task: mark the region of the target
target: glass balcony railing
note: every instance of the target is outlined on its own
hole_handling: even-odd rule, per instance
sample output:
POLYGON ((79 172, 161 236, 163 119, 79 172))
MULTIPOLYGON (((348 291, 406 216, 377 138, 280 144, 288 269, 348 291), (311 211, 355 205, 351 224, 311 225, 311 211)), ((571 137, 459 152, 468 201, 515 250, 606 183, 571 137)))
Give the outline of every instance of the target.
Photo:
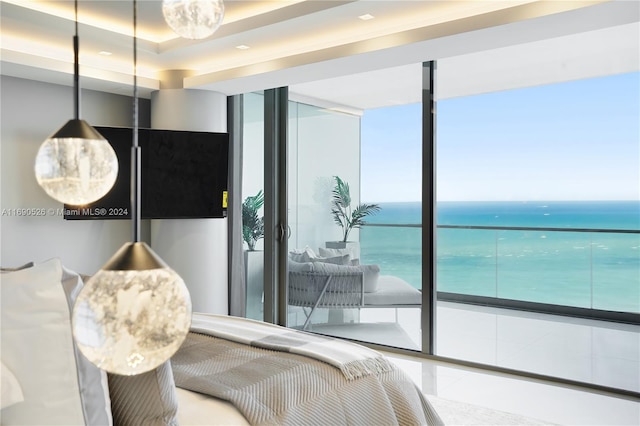
MULTIPOLYGON (((616 312, 640 314, 640 230, 545 228, 441 225, 437 227, 437 288, 439 292, 616 312)), ((361 262, 380 264, 382 274, 399 276, 417 288, 421 288, 421 247, 422 225, 370 224, 360 229, 361 262)))

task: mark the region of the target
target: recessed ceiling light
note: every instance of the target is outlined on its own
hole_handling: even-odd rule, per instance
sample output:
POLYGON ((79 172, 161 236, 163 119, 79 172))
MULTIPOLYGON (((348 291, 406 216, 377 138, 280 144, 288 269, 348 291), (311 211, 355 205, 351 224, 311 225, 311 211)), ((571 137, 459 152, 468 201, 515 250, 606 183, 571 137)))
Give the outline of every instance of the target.
POLYGON ((99 55, 106 56, 111 56, 112 54, 112 52, 106 51, 101 51, 100 50, 99 55))
POLYGON ((239 45, 235 47, 240 50, 245 50, 250 48, 249 46, 245 45, 239 45))
POLYGON ((370 20, 376 18, 373 15, 369 14, 365 14, 360 16, 359 15, 359 19, 364 20, 362 21, 370 20))

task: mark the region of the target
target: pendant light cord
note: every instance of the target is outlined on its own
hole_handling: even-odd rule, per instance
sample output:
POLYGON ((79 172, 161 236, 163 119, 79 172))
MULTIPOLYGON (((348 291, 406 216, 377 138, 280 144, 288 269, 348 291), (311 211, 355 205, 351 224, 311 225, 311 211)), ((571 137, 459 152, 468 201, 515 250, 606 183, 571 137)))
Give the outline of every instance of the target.
POLYGON ((135 0, 133 2, 133 83, 133 91, 134 123, 133 121, 134 129, 134 146, 138 146, 138 140, 137 136, 138 128, 138 98, 137 75, 137 1, 135 0))
POLYGON ((74 118, 79 121, 80 115, 80 97, 79 74, 79 48, 78 25, 78 0, 75 0, 75 34, 73 39, 74 49, 74 118))
POLYGON ((137 1, 133 0, 133 122, 132 161, 131 204, 132 226, 132 238, 134 243, 140 242, 140 220, 141 216, 140 211, 141 193, 141 161, 140 148, 138 142, 138 99, 137 76, 137 1))

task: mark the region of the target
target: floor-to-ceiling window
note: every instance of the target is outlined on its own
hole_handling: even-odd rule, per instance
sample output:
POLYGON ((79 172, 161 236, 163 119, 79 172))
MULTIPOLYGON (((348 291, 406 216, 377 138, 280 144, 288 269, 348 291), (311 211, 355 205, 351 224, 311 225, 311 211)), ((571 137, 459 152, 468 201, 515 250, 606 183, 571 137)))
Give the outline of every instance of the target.
MULTIPOLYGON (((384 96, 396 82, 387 80, 384 74, 373 73, 364 78, 357 75, 335 87, 330 81, 291 86, 289 137, 289 200, 291 235, 289 241, 291 270, 289 288, 293 293, 289 311, 289 325, 319 333, 414 350, 420 350, 421 282, 421 124, 419 104, 407 107, 405 98, 388 98, 384 96), (325 84, 332 87, 331 93, 361 94, 356 102, 345 104, 323 100, 329 90, 315 91, 312 86, 319 87, 325 84), (338 206, 336 195, 348 186, 348 205, 338 206), (326 274, 319 278, 302 276, 296 272, 310 270, 326 274), (364 224, 348 229, 343 224, 359 217, 364 224), (360 285, 344 274, 362 274, 360 285)), ((418 88, 421 80, 421 64, 402 69, 404 81, 418 88)), ((412 92, 413 105, 420 97, 420 90, 412 92)))
POLYGON ((264 316, 264 282, 263 278, 264 268, 264 116, 264 95, 260 93, 249 93, 243 95, 242 100, 243 105, 242 152, 242 225, 244 256, 245 305, 245 317, 253 319, 262 320, 264 316))
MULTIPOLYGON (((418 291, 428 291, 420 277, 424 268, 423 210, 433 207, 421 199, 430 190, 435 190, 434 277, 437 293, 433 353, 438 356, 637 392, 639 387, 640 227, 639 72, 613 72, 620 64, 597 61, 590 67, 578 67, 549 46, 569 46, 570 51, 584 50, 579 38, 546 40, 546 51, 537 46, 518 46, 518 55, 500 50, 438 60, 435 165, 422 163, 424 142, 421 130, 424 114, 417 85, 415 98, 387 98, 387 104, 359 107, 360 113, 326 105, 323 101, 290 102, 288 155, 289 249, 299 255, 308 248, 317 255, 325 243, 341 236, 331 214, 331 193, 335 175, 350 183, 354 203, 375 203, 382 208, 351 236, 360 243, 359 263, 379 266, 381 275, 396 277, 418 291), (432 189, 419 186, 424 173, 435 172, 432 189), (549 54, 525 55, 528 48, 549 54)), ((311 314, 311 306, 288 306, 289 325, 321 333, 429 353, 422 343, 425 311, 419 306, 318 309, 311 314)), ((370 78, 352 77, 349 88, 354 91, 358 81, 371 83, 370 78)), ((370 85, 363 88, 363 98, 371 99, 370 85)), ((419 63, 415 77, 421 79, 419 63)))
POLYGON ((446 59, 438 62, 439 97, 437 104, 437 285, 438 295, 436 355, 637 392, 640 388, 640 168, 640 72, 616 53, 616 37, 628 38, 630 29, 621 27, 602 33, 588 33, 446 59))
MULTIPOLYGON (((613 72, 624 68, 614 59, 609 66, 579 67, 557 52, 567 49, 577 56, 592 48, 596 33, 439 60, 436 81, 436 140, 434 170, 436 229, 434 233, 434 280, 438 297, 433 346, 435 355, 637 392, 640 363, 638 321, 640 309, 640 223, 639 72, 613 72), (526 56, 524 72, 522 54, 547 46, 546 54, 526 56)), ((363 110, 361 122, 361 201, 378 202, 382 208, 359 233, 363 262, 379 264, 386 274, 397 276, 420 289, 423 227, 421 209, 431 207, 421 202, 420 173, 421 145, 411 145, 412 135, 421 143, 422 104, 416 100, 398 105, 387 105, 363 110), (416 187, 419 197, 407 196, 416 187)), ((358 317, 340 327, 315 324, 315 329, 358 340, 430 352, 420 345, 424 325, 418 309, 387 310, 361 309, 358 317), (371 325, 397 321, 402 331, 387 339, 385 331, 371 325), (399 342, 405 333, 411 345, 399 342)))
MULTIPOLYGON (((361 231, 362 257, 364 263, 380 265, 381 284, 391 277, 407 284, 412 288, 422 291, 422 128, 422 103, 410 103, 403 105, 395 105, 369 109, 364 112, 362 122, 362 176, 363 200, 378 203, 381 208, 379 213, 371 217, 361 231)), ((361 319, 372 331, 366 340, 386 345, 420 351, 422 344, 421 315, 421 297, 417 293, 416 302, 411 307, 398 303, 395 307, 362 309, 361 319)), ((389 296, 389 305, 393 305, 392 296, 389 296)))
MULTIPOLYGON (((332 193, 336 183, 336 177, 349 184, 350 194, 354 202, 360 199, 360 115, 311 104, 293 100, 289 102, 288 147, 288 185, 290 270, 295 273, 299 267, 312 267, 315 261, 330 257, 324 251, 328 242, 341 240, 343 234, 340 228, 334 221, 331 210, 332 193)), ((312 294, 307 298, 297 299, 293 297, 288 309, 288 326, 303 327, 308 330, 331 332, 327 327, 340 326, 346 317, 350 323, 354 315, 353 309, 312 309, 312 294)), ((358 228, 349 234, 349 241, 359 241, 358 228)), ((345 266, 350 263, 352 256, 343 257, 345 266)), ((292 285, 297 285, 300 279, 294 276, 292 285)))

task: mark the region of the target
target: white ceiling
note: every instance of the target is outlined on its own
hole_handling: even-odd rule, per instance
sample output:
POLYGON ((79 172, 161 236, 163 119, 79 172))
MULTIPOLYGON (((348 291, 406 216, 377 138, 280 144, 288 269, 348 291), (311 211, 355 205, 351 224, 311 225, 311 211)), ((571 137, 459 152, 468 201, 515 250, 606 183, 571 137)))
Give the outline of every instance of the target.
MULTIPOLYGON (((195 41, 178 38, 164 22, 160 0, 138 0, 138 83, 141 96, 148 97, 152 91, 170 84, 163 76, 166 70, 188 70, 178 84, 185 88, 219 91, 228 95, 288 85, 294 96, 355 110, 417 101, 420 94, 420 61, 438 59, 439 97, 443 98, 506 88, 516 85, 552 82, 560 71, 575 78, 639 70, 640 2, 633 0, 599 1, 426 0, 294 1, 225 1, 225 18, 220 29, 208 39, 195 41), (514 81, 504 78, 504 70, 513 70, 514 81), (362 20, 357 17, 370 13, 375 19, 362 20), (500 79, 495 78, 494 68, 503 70, 500 79), (250 49, 240 50, 238 45, 247 45, 250 49)), ((4 0, 0 2, 1 14, 1 74, 72 86, 74 18, 72 0, 4 0)), ((133 30, 132 1, 79 0, 81 87, 127 95, 132 93, 133 30), (111 52, 110 56, 100 55, 101 50, 111 52)))

